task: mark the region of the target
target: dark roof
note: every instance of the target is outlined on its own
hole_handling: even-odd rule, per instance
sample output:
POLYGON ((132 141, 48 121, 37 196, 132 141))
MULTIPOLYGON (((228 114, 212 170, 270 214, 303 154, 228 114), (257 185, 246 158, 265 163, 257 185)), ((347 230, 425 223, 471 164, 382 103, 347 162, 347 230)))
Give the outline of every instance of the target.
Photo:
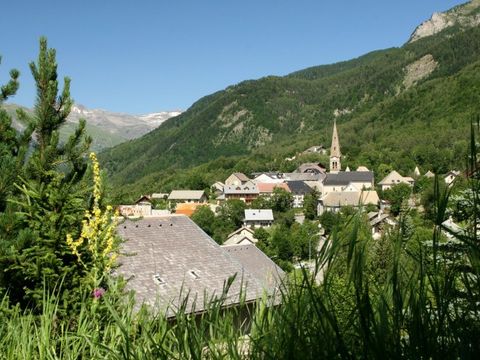
MULTIPOLYGON (((162 217, 146 218, 136 221, 127 220, 118 226, 118 233, 124 240, 121 251, 123 255, 119 259, 118 273, 128 279, 127 288, 135 291, 137 306, 142 303, 152 306, 159 310, 164 310, 170 305, 167 315, 171 316, 185 295, 190 292, 189 303, 187 311, 204 311, 204 297, 216 296, 220 295, 227 279, 231 276, 236 275, 236 280, 232 283, 228 295, 227 304, 236 304, 239 300, 239 294, 243 289, 246 301, 251 301, 260 297, 264 290, 262 283, 264 278, 257 279, 258 273, 253 274, 205 233, 188 217, 179 215, 171 215, 162 217), (193 300, 196 296, 196 308, 191 308, 193 300)), ((269 294, 273 289, 265 289, 269 294)))
POLYGON ((255 276, 262 284, 263 288, 273 288, 277 286, 281 283, 282 279, 285 274, 283 270, 277 266, 274 262, 253 244, 249 244, 247 245, 228 245, 223 247, 227 252, 238 260, 246 271, 255 275, 255 276))
POLYGON ((337 173, 328 173, 323 183, 325 185, 347 185, 352 182, 373 182, 374 176, 373 172, 369 171, 352 171, 346 172, 342 171, 337 173))
POLYGON ((304 195, 313 192, 313 189, 309 186, 303 181, 287 181, 287 184, 293 194, 302 194, 304 195))

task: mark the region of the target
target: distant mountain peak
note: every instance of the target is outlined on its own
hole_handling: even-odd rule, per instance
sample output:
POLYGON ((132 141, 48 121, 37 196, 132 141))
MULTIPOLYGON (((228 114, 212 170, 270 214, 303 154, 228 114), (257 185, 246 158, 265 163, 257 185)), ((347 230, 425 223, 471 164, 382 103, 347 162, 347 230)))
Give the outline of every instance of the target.
POLYGON ((467 28, 477 26, 480 24, 480 0, 472 0, 464 4, 455 7, 445 12, 435 12, 430 19, 419 25, 412 34, 408 42, 411 43, 426 37, 434 35, 446 29, 456 25, 462 28, 467 28))

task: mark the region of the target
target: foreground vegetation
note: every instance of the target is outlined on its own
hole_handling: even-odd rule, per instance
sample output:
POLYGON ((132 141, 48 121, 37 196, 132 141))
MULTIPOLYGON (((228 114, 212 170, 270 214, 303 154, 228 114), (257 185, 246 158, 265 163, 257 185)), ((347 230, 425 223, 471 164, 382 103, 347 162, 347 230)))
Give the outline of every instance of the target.
POLYGON ((54 293, 46 297, 40 314, 8 305, 7 297, 0 305, 0 358, 49 359, 69 358, 144 359, 170 358, 175 359, 226 358, 297 359, 341 358, 346 359, 477 358, 480 353, 480 253, 478 230, 480 188, 477 171, 470 180, 470 206, 466 207, 465 232, 453 234, 453 240, 446 240, 442 234, 442 223, 448 211, 449 191, 436 195, 435 220, 431 241, 422 241, 410 231, 404 216, 398 228, 388 236, 388 241, 373 242, 363 224, 360 211, 352 216, 342 230, 336 229, 317 255, 315 272, 311 273, 305 269, 294 274, 278 291, 279 306, 268 306, 268 299, 260 301, 250 315, 250 321, 239 323, 239 315, 246 310, 240 307, 222 311, 221 306, 225 295, 210 303, 208 311, 197 316, 187 315, 180 309, 175 318, 168 320, 163 316, 150 313, 145 309, 134 311, 132 299, 121 294, 119 286, 110 283, 108 292, 97 297, 86 294, 77 312, 65 315, 58 311, 58 298, 54 293))
MULTIPOLYGON (((85 124, 81 123, 75 134, 64 143, 59 142, 59 132, 71 107, 68 78, 59 96, 55 53, 42 38, 38 62, 30 65, 37 84, 37 101, 34 116, 27 119, 27 128, 20 135, 13 130, 9 114, 0 109, 0 319, 0 359, 156 359, 160 358, 177 359, 331 359, 439 359, 448 358, 477 359, 480 354, 480 175, 476 137, 479 126, 472 126, 465 184, 461 191, 441 187, 436 179, 421 228, 415 222, 416 216, 400 202, 397 210, 399 224, 379 240, 374 241, 361 211, 343 214, 329 224, 330 236, 313 255, 315 262, 314 269, 295 269, 278 289, 276 296, 260 300, 253 306, 243 303, 240 295, 238 307, 223 308, 230 281, 226 280, 224 293, 208 302, 207 311, 197 314, 185 314, 187 300, 172 319, 135 305, 131 294, 125 294, 123 281, 112 276, 117 247, 111 210, 102 200, 103 190, 98 162, 94 153, 87 157, 90 140, 85 134, 85 124), (462 226, 455 231, 442 224, 449 215, 462 226)), ((284 227, 263 238, 263 246, 277 256, 284 253, 283 245, 290 244, 289 262, 294 254, 300 258, 307 258, 307 242, 315 232, 315 225, 306 223, 305 229, 290 227, 301 241, 291 242, 284 227)), ((0 104, 18 89, 18 72, 12 70, 10 82, 1 88, 0 104)), ((235 226, 235 209, 222 215, 235 226)), ((221 234, 230 229, 210 229, 221 234)))

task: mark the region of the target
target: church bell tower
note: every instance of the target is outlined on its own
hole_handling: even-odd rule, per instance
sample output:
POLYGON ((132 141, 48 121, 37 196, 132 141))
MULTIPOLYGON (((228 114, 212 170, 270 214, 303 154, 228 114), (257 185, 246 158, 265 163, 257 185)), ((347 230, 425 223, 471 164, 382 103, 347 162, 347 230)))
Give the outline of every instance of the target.
POLYGON ((334 120, 334 125, 333 130, 331 147, 330 154, 330 172, 332 173, 336 173, 340 171, 341 169, 341 157, 340 146, 337 131, 336 124, 336 120, 334 120))

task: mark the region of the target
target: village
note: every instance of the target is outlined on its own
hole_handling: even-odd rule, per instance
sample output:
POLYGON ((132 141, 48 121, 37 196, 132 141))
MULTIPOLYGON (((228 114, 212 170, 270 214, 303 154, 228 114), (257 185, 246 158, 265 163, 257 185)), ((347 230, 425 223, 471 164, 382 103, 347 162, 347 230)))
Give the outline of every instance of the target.
MULTIPOLYGON (((121 258, 119 271, 129 282, 129 288, 134 289, 140 303, 157 306, 160 298, 163 307, 172 306, 184 288, 202 298, 204 293, 217 294, 223 289, 225 276, 240 276, 242 280, 233 282, 232 299, 242 291, 241 283, 249 284, 245 289, 248 301, 252 301, 265 292, 271 295, 277 291, 287 273, 278 264, 282 254, 266 254, 259 246, 256 233, 263 237, 280 221, 275 216, 276 210, 264 206, 270 204, 273 198, 284 195, 295 215, 294 220, 299 224, 304 224, 308 197, 310 206, 313 200, 314 214, 306 217, 317 220, 317 229, 308 240, 308 252, 304 251, 304 256, 293 256, 295 268, 305 267, 313 270, 315 255, 325 243, 330 235, 328 227, 322 223, 322 215, 337 214, 347 209, 362 211, 368 219, 373 239, 380 239, 384 233, 397 227, 397 217, 389 202, 379 196, 379 192, 384 193, 401 184, 405 187, 413 188, 415 181, 421 177, 418 167, 413 170, 411 176, 404 176, 393 170, 376 185, 374 181, 374 173, 364 166, 342 170, 342 157, 336 123, 334 123, 330 153, 329 172, 322 163, 304 163, 291 173, 265 172, 251 174, 233 173, 226 179, 212 184, 209 198, 204 190, 174 190, 169 193, 156 193, 141 196, 134 204, 118 206, 118 211, 126 220, 119 225, 119 235, 124 240, 123 249, 137 256, 121 258), (220 240, 213 240, 206 229, 210 224, 195 223, 196 214, 204 209, 217 217, 221 207, 233 201, 243 203, 241 218, 236 229, 220 240)), ((441 178, 448 187, 461 173, 457 171, 451 171, 441 178)), ((410 208, 422 211, 422 207, 411 193, 405 205, 410 208)), ((309 151, 325 153, 324 146, 313 146, 309 151)), ((445 222, 445 228, 459 228, 451 219, 445 222)), ((432 178, 436 175, 428 170, 422 177, 432 178)), ((197 301, 197 307, 194 311, 202 311, 201 301, 197 301)))

